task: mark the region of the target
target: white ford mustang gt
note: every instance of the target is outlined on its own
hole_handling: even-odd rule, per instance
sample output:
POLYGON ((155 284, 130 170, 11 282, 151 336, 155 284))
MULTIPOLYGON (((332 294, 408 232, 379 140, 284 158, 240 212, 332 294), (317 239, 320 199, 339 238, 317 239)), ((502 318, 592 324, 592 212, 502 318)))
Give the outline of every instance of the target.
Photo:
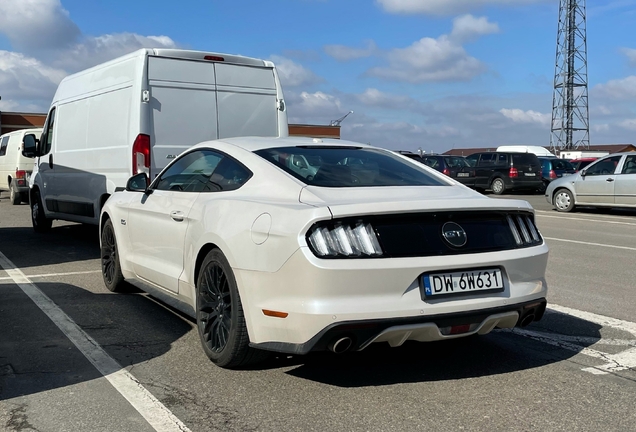
POLYGON ((130 283, 195 316, 204 352, 219 367, 240 367, 263 358, 267 351, 298 354, 327 349, 337 353, 363 349, 376 341, 398 346, 408 340, 434 341, 490 332, 493 328, 521 327, 541 318, 545 310, 547 289, 545 273, 549 251, 534 222, 534 211, 526 201, 490 199, 425 166, 393 152, 347 141, 300 138, 265 138, 247 137, 205 142, 188 149, 163 170, 148 187, 145 173, 132 177, 124 190, 114 193, 102 209, 100 228, 102 269, 105 285, 112 291, 124 291, 130 283))

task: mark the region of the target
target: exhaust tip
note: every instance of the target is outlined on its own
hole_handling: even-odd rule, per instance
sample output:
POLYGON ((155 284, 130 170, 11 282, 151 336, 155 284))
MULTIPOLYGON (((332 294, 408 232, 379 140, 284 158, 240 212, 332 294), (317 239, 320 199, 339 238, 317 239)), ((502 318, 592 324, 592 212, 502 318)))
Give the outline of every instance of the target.
POLYGON ((334 339, 329 343, 328 348, 331 351, 337 354, 343 353, 347 351, 352 347, 353 343, 352 339, 349 337, 342 337, 334 339))
POLYGON ((521 320, 519 326, 521 327, 525 327, 532 323, 535 319, 535 316, 533 312, 526 314, 521 320))

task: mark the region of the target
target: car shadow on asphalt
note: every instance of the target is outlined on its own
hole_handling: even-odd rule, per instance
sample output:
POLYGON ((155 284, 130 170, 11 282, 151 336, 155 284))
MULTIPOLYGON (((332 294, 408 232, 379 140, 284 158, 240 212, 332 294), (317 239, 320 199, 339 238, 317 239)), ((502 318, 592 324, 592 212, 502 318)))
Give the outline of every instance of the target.
MULTIPOLYGON (((452 380, 497 375, 541 367, 569 359, 578 353, 573 349, 568 350, 519 335, 507 330, 500 330, 484 336, 474 336, 445 341, 424 343, 408 342, 401 347, 391 348, 385 343, 373 344, 363 351, 338 355, 330 353, 317 353, 304 356, 276 356, 263 366, 267 368, 294 367, 285 373, 296 377, 339 387, 353 387, 378 386, 409 383, 452 380)), ((558 334, 569 333, 590 338, 600 338, 601 326, 581 319, 561 314, 546 314, 542 321, 533 324, 525 329, 558 334)), ((580 351, 592 344, 579 343, 580 351)))
POLYGON ((55 224, 49 233, 37 233, 30 227, 0 227, 0 251, 19 268, 23 269, 55 264, 100 259, 99 231, 97 226, 82 224, 65 224, 57 226, 55 224))
MULTIPOLYGON (((71 386, 103 377, 64 334, 16 284, 0 283, 0 377, 0 400, 39 393, 71 386)), ((83 330, 123 367, 131 367, 161 356, 170 351, 173 343, 192 330, 192 325, 161 305, 139 294, 121 295, 109 293, 94 293, 67 283, 37 283, 38 288, 52 300, 83 330)))

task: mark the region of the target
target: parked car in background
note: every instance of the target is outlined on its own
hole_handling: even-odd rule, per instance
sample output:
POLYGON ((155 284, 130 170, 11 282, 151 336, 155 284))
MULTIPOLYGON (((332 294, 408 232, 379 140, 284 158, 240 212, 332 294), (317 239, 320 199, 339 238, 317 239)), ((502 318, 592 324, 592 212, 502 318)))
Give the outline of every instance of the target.
POLYGON ((466 160, 463 156, 433 155, 423 155, 421 158, 421 162, 430 167, 464 184, 472 186, 474 183, 475 175, 475 171, 466 160))
POLYGON ((541 163, 536 155, 532 153, 506 152, 484 152, 471 154, 465 158, 475 170, 475 180, 472 186, 479 190, 489 189, 495 194, 500 195, 506 191, 525 190, 534 191, 542 188, 543 184, 541 177, 541 163))
POLYGON ((554 157, 550 157, 538 156, 541 163, 542 170, 541 174, 544 186, 545 188, 552 180, 573 174, 577 171, 575 169, 567 160, 554 157))
POLYGON ((581 158, 573 159, 569 161, 571 163, 575 170, 576 173, 598 159, 597 157, 584 157, 586 158, 581 158))
POLYGON ((35 128, 33 129, 25 129, 7 133, 0 137, 0 192, 5 191, 9 191, 10 197, 10 201, 13 205, 17 205, 23 202, 29 203, 29 180, 33 170, 34 164, 33 160, 22 155, 23 143, 24 136, 27 134, 34 134, 38 136, 42 133, 42 128, 35 128))
POLYGON ((636 208, 636 152, 612 154, 601 158, 575 174, 552 181, 545 191, 545 199, 559 211, 564 212, 572 211, 576 206, 611 207, 629 207, 636 208))
POLYGON ((115 192, 102 209, 100 225, 102 275, 108 290, 124 291, 130 282, 194 316, 203 349, 211 361, 222 367, 237 368, 263 359, 268 350, 296 355, 328 350, 337 353, 362 350, 374 343, 387 343, 395 348, 409 340, 423 342, 486 334, 495 328, 525 326, 542 318, 546 305, 547 286, 545 277, 549 249, 535 225, 533 208, 524 200, 493 200, 461 186, 445 176, 387 150, 340 140, 324 140, 319 145, 311 138, 270 138, 244 137, 202 142, 179 155, 147 186, 148 176, 143 172, 130 178, 125 190, 115 192), (287 158, 295 156, 320 163, 315 174, 298 172, 286 164, 287 158))

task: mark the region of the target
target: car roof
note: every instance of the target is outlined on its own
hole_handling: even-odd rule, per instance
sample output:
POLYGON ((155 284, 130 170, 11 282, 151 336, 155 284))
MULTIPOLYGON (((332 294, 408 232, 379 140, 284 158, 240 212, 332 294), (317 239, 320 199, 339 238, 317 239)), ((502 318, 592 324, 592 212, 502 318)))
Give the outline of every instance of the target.
POLYGON ((286 147, 311 146, 348 147, 359 147, 364 148, 379 149, 378 147, 351 141, 336 139, 310 138, 305 137, 236 137, 232 138, 225 138, 217 140, 202 142, 193 147, 204 147, 212 145, 216 142, 221 142, 241 148, 248 151, 254 152, 262 149, 286 147))

